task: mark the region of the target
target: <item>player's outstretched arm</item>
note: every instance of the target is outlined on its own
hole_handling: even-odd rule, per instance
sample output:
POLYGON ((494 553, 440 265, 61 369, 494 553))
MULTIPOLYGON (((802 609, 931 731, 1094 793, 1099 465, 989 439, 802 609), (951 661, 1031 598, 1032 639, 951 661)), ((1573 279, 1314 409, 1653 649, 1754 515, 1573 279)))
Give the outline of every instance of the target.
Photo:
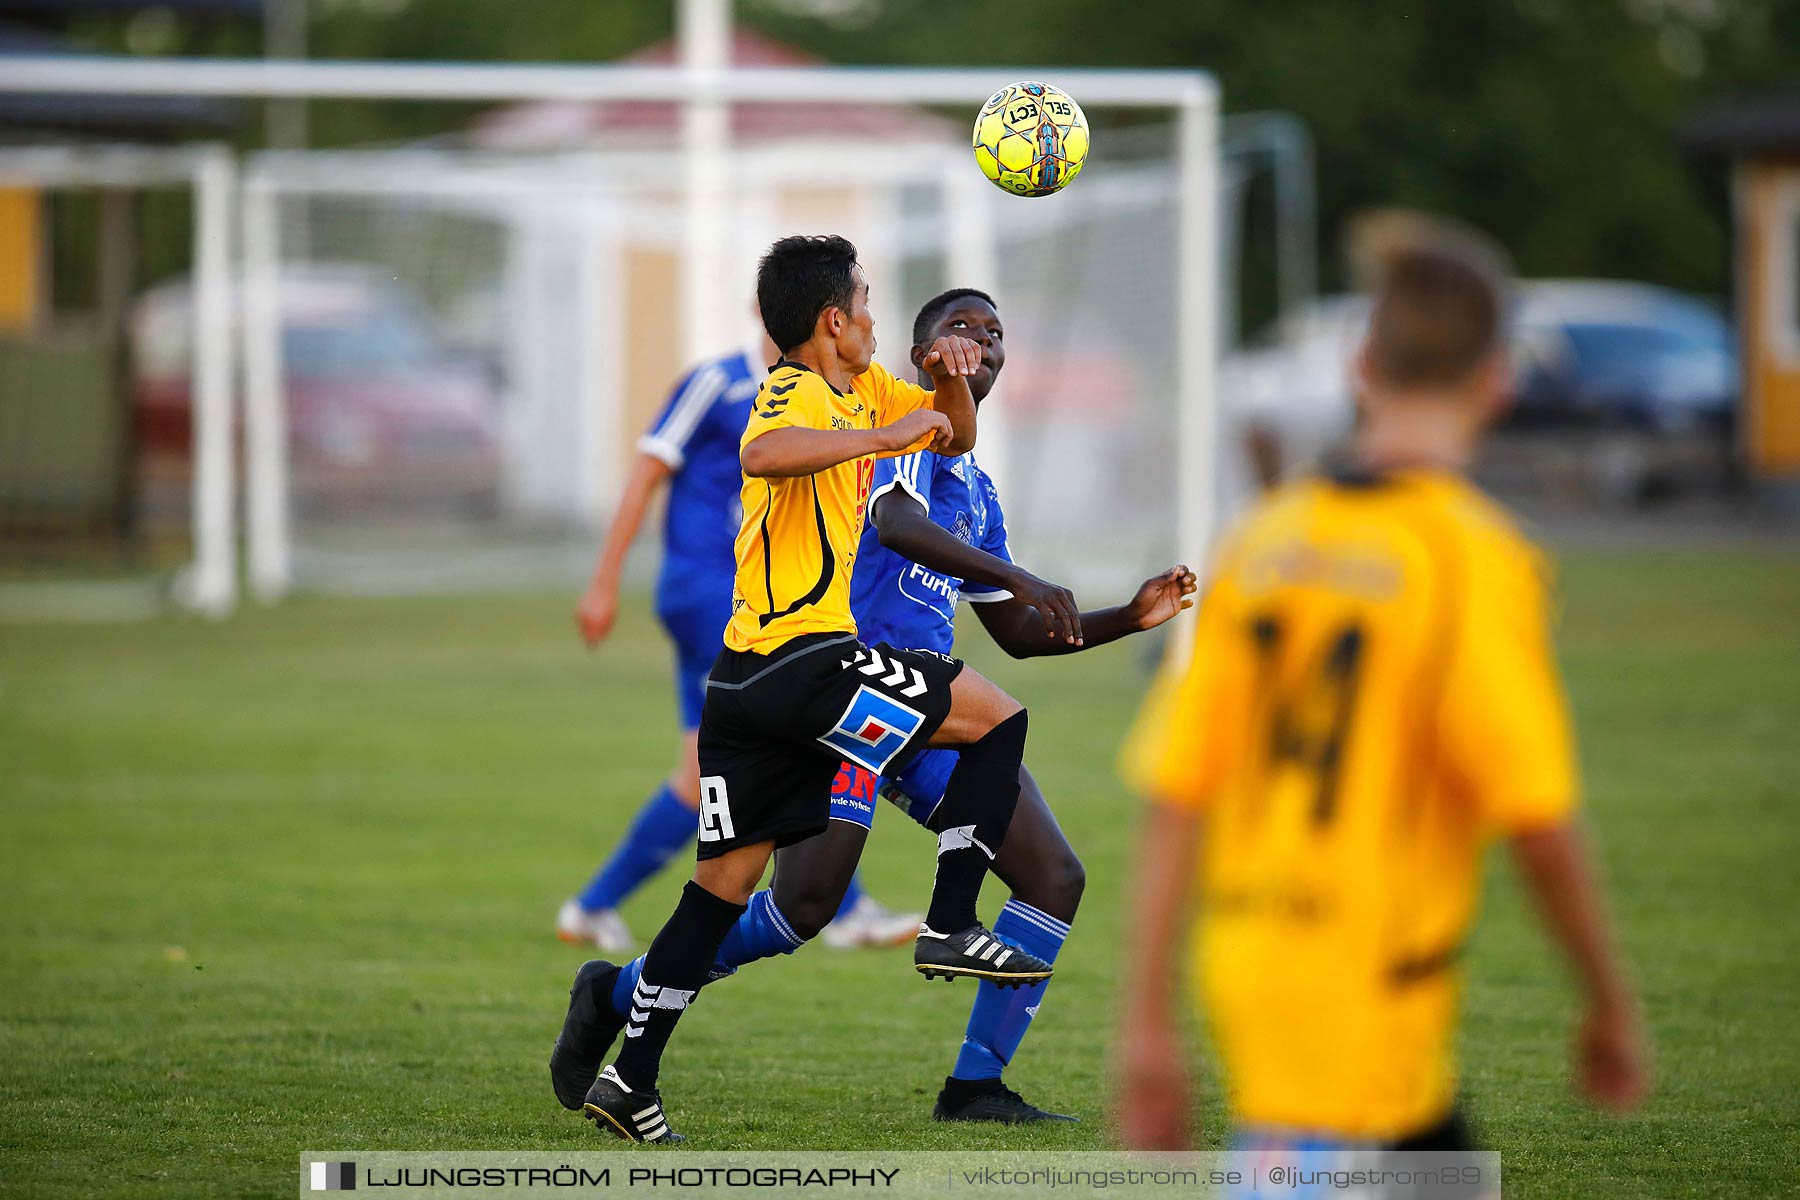
POLYGON ((1187 940, 1188 903, 1204 818, 1192 811, 1154 802, 1147 811, 1137 865, 1129 968, 1123 975, 1131 984, 1120 1008, 1118 1127, 1125 1147, 1144 1150, 1185 1150, 1192 1146, 1188 1127, 1191 1110, 1185 1048, 1181 1045, 1175 1018, 1176 982, 1181 975, 1180 957, 1187 940))
POLYGON ((653 455, 640 452, 634 458, 619 505, 609 529, 592 578, 578 605, 576 619, 581 636, 591 650, 608 636, 616 619, 619 586, 624 562, 654 495, 673 473, 668 464, 653 455))
POLYGON ((925 448, 937 449, 952 437, 952 423, 944 413, 922 408, 886 426, 865 430, 822 429, 792 426, 773 429, 744 444, 740 456, 743 473, 752 478, 796 477, 810 475, 848 461, 870 455, 925 448))
POLYGON ((883 546, 929 569, 1010 592, 1013 598, 975 605, 984 627, 1003 650, 1014 658, 1070 653, 1097 646, 1155 627, 1192 605, 1196 576, 1184 565, 1176 565, 1145 582, 1129 604, 1083 613, 1069 589, 1039 578, 1011 562, 970 545, 929 519, 923 507, 912 497, 897 489, 886 492, 875 503, 871 517, 883 546))
MULTIPOLYGON (((1197 589, 1196 577, 1186 565, 1178 564, 1145 581, 1128 604, 1078 613, 1077 640, 1073 643, 1039 637, 1038 630, 1045 624, 1039 608, 1027 598, 1031 593, 1014 590, 1013 599, 976 606, 984 626, 997 643, 1014 658, 1069 653, 1092 648, 1156 627, 1193 605, 1192 595, 1197 589)), ((1055 587, 1028 575, 1032 583, 1046 587, 1055 587)))
POLYGON ((971 339, 955 336, 936 339, 919 364, 933 379, 933 407, 950 419, 952 436, 942 448, 932 447, 938 454, 959 455, 975 448, 977 433, 977 409, 967 378, 981 368, 981 351, 979 345, 971 339))
POLYGON ((1572 964, 1583 990, 1585 1007, 1576 1044, 1576 1084, 1594 1104, 1612 1111, 1628 1111, 1641 1101, 1650 1085, 1646 1051, 1635 998, 1617 963, 1586 846, 1573 822, 1514 836, 1511 843, 1514 860, 1550 934, 1572 964))

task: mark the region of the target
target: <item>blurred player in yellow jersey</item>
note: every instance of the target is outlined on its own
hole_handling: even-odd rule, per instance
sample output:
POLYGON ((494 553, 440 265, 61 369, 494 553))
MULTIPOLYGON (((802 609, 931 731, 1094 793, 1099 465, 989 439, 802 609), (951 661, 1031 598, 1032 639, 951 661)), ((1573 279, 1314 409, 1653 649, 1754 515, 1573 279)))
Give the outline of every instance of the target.
POLYGON ((1576 817, 1577 787, 1571 732, 1549 638, 1545 561, 1463 475, 1505 396, 1505 275, 1498 256, 1474 237, 1434 227, 1386 255, 1357 369, 1359 424, 1341 463, 1271 494, 1226 538, 1202 605, 1191 663, 1150 702, 1125 757, 1128 774, 1151 801, 1135 910, 1136 964, 1123 1017, 1121 1135, 1135 1148, 1184 1147, 1190 1113, 1171 1000, 1190 901, 1198 903, 1195 979, 1226 1070, 1240 1147, 1471 1149, 1457 1106, 1452 1044, 1459 989, 1459 959, 1473 921, 1484 842, 1505 838, 1549 931, 1573 964, 1585 1002, 1575 1052, 1579 1089, 1607 1109, 1631 1108, 1647 1088, 1635 1000, 1616 963, 1576 817))

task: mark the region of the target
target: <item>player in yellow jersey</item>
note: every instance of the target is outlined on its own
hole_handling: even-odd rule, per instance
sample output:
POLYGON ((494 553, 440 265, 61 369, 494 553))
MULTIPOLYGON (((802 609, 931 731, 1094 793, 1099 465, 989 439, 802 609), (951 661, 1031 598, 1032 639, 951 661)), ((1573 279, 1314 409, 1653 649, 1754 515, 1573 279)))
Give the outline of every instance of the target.
POLYGON ((1505 839, 1551 935, 1571 961, 1584 993, 1575 1070, 1583 1094, 1611 1110, 1634 1106, 1647 1085, 1635 1000, 1616 963, 1577 821, 1572 738, 1547 629, 1546 564, 1506 517, 1463 478, 1484 430, 1505 407, 1504 276, 1499 256, 1472 235, 1439 230, 1392 251, 1378 280, 1371 324, 1357 364, 1360 422, 1341 465, 1270 494, 1226 538, 1205 597, 1186 674, 1150 702, 1125 758, 1129 775, 1152 802, 1138 877, 1134 987, 1123 1015, 1121 1133, 1136 1148, 1184 1147, 1189 1113, 1171 1002, 1188 900, 1198 905, 1195 980, 1219 1050, 1241 1146, 1468 1149, 1471 1140, 1457 1110, 1452 1044, 1459 988, 1458 960, 1473 921, 1484 841, 1505 839))
POLYGON ((991 682, 943 654, 860 643, 850 606, 850 586, 876 458, 924 450, 957 457, 974 447, 977 414, 968 379, 982 369, 980 345, 962 336, 939 337, 919 361, 936 390, 897 379, 873 362, 875 343, 866 280, 852 244, 840 237, 790 237, 776 243, 758 266, 758 302, 765 329, 783 354, 761 386, 741 442, 743 520, 736 539, 734 611, 708 682, 698 739, 700 773, 699 861, 676 909, 649 949, 622 1020, 607 999, 619 969, 599 960, 581 968, 550 1066, 558 1098, 620 1136, 637 1141, 674 1141, 656 1087, 661 1056, 680 1014, 697 994, 777 847, 811 838, 828 826, 831 784, 846 760, 878 776, 900 769, 929 744, 960 751, 942 801, 936 880, 914 960, 923 974, 984 979, 1012 987, 1039 984, 1053 973, 1048 963, 991 935, 975 916, 979 890, 1017 804, 1027 722, 1025 709, 991 682), (615 1062, 601 1071, 598 1064, 621 1031, 625 1038, 615 1062))

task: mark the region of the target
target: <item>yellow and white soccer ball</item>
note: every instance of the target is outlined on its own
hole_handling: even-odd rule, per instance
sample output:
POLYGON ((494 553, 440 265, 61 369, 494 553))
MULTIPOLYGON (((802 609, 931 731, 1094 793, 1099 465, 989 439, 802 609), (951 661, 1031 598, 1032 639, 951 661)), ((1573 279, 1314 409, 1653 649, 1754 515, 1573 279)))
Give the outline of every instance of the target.
POLYGON ((1081 108, 1066 92, 1046 83, 1025 81, 1000 89, 981 109, 974 125, 973 150, 981 171, 995 185, 1012 194, 1035 197, 1054 194, 1072 182, 1081 171, 1090 147, 1089 127, 1081 108))

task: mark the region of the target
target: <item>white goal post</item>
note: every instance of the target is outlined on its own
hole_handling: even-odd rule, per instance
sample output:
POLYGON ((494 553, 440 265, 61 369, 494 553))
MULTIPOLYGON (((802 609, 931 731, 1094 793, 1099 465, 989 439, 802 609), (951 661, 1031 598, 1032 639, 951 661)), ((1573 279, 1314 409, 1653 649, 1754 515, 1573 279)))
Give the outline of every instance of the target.
MULTIPOLYGON (((230 248, 237 190, 235 160, 229 149, 216 143, 169 148, 131 145, 17 146, 0 148, 0 185, 15 183, 36 188, 101 187, 132 189, 171 184, 189 187, 193 207, 191 380, 193 413, 190 494, 193 560, 174 582, 175 597, 184 607, 214 617, 227 615, 234 606, 236 591, 232 448, 234 327, 230 248)), ((0 91, 10 79, 9 72, 0 72, 0 91)))
MULTIPOLYGON (((442 101, 662 101, 682 105, 683 217, 688 234, 681 245, 680 308, 690 361, 715 347, 708 339, 734 298, 709 283, 723 277, 715 231, 732 199, 723 172, 726 104, 844 105, 847 97, 879 96, 885 103, 955 105, 972 113, 1000 86, 1017 79, 1046 77, 1091 107, 1170 113, 1179 201, 1170 267, 1174 283, 1175 547, 1197 565, 1204 560, 1215 519, 1216 417, 1213 390, 1219 338, 1219 92, 1205 71, 1036 68, 726 67, 717 5, 683 5, 682 37, 687 65, 664 67, 633 65, 578 66, 186 59, 13 58, 0 75, 0 91, 274 98, 442 101)), ((244 406, 249 557, 257 594, 273 600, 290 584, 282 471, 280 390, 267 339, 255 343, 247 332, 244 353, 250 402, 244 406)), ((231 505, 218 502, 218 480, 230 478, 233 414, 230 351, 201 365, 197 426, 197 499, 206 524, 196 547, 210 611, 228 610, 235 590, 231 505)), ((233 321, 229 305, 233 235, 227 210, 215 199, 202 209, 203 278, 213 280, 200 307, 207 325, 267 332, 269 320, 233 321)), ((241 248, 253 259, 267 253, 268 213, 248 195, 241 248)), ((209 157, 207 195, 231 178, 232 162, 209 157)), ((245 299, 254 311, 260 298, 253 277, 245 299)))

